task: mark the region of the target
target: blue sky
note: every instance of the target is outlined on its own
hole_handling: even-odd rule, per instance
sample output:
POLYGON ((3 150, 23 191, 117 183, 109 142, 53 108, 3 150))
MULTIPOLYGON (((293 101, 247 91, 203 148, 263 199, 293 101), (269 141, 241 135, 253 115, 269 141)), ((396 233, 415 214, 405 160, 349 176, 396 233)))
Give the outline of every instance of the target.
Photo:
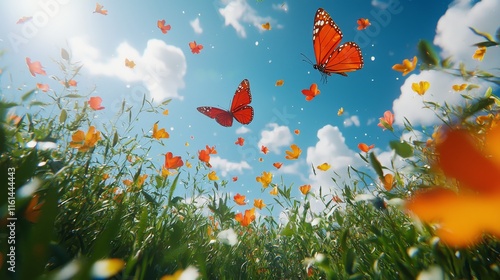
MULTIPOLYGON (((77 79, 79 93, 88 94, 96 87, 90 96, 101 96, 106 110, 96 112, 96 122, 112 118, 123 98, 130 106, 141 102, 138 93, 147 93, 147 97, 157 100, 174 98, 168 106, 169 115, 143 118, 138 121, 137 127, 147 132, 157 120, 160 126, 168 129, 171 137, 152 149, 148 156, 163 164, 163 154, 169 151, 186 158, 187 153, 194 155, 206 145, 216 146, 218 154, 211 157, 213 168, 222 179, 229 180, 228 192, 246 194, 251 206, 254 198, 264 198, 265 204, 272 204, 272 199, 254 179, 264 171, 272 171, 275 183, 294 184, 294 195, 300 197, 298 186, 310 183, 316 193, 321 185, 324 193, 340 192, 330 179, 336 172, 344 176, 348 165, 363 169, 357 145, 362 142, 375 145, 377 154, 388 166, 391 156, 387 141, 399 138, 377 127, 378 120, 387 109, 396 114, 396 128, 406 116, 415 125, 433 126, 437 120, 431 111, 422 111, 422 98, 410 91, 411 83, 423 79, 431 81, 431 88, 424 98, 429 101, 457 103, 458 99, 450 92, 451 85, 460 81, 432 71, 403 76, 390 67, 416 55, 417 41, 425 39, 437 44, 443 57, 453 56, 455 60, 487 70, 497 66, 498 62, 485 59, 481 64, 471 58, 475 49, 471 44, 481 41, 466 28, 470 25, 493 34, 500 25, 500 5, 495 0, 473 1, 413 1, 409 0, 321 1, 220 0, 206 1, 99 1, 110 13, 106 16, 94 13, 94 1, 42 0, 9 0, 0 2, 0 48, 6 51, 2 66, 6 66, 0 85, 5 99, 20 100, 18 88, 31 89, 37 83, 49 83, 54 91, 62 88, 48 77, 60 73, 52 59, 58 59, 62 47, 71 51, 74 60, 82 62, 84 66, 77 79), (319 6, 327 10, 344 34, 343 42, 354 41, 360 45, 365 63, 364 68, 345 77, 337 75, 329 77, 328 83, 322 83, 320 74, 302 59, 301 53, 313 60, 312 35, 313 17, 319 6), (253 122, 244 129, 236 121, 231 129, 223 127, 196 111, 197 106, 216 106, 227 109, 238 84, 244 79, 250 80, 255 116, 253 122), (25 57, 43 63, 48 76, 31 77, 24 61, 25 57), (308 103, 300 92, 312 84, 317 83, 322 93, 308 103), (293 142, 303 150, 299 160, 289 162, 283 156, 293 142), (367 17, 372 24, 368 29, 358 32, 356 20, 367 17), (166 34, 162 34, 155 24, 162 18, 173 28, 166 34), (314 175, 309 166, 330 163, 331 169, 314 175), (195 40, 204 47, 200 54, 192 54, 187 44, 195 40), (137 65, 133 70, 123 66, 125 57, 134 60, 137 65), (33 20, 21 25, 16 23, 22 16, 34 16, 33 20), (233 144, 239 136, 245 138, 245 145, 241 147, 233 144), (272 152, 262 155, 259 144, 265 144, 272 152), (266 32, 259 26, 269 21, 272 29, 266 32), (283 162, 284 166, 278 171, 271 165, 275 162, 283 162), (283 87, 274 86, 277 79, 284 79, 283 87), (339 117, 336 110, 344 108, 345 114, 339 117), (237 183, 230 180, 233 176, 239 176, 237 183), (294 135, 294 129, 300 129, 300 135, 294 135)), ((38 92, 36 98, 43 99, 44 93, 38 92)), ((412 135, 417 138, 427 139, 421 135, 412 135)), ((26 109, 16 108, 18 114, 26 109)))

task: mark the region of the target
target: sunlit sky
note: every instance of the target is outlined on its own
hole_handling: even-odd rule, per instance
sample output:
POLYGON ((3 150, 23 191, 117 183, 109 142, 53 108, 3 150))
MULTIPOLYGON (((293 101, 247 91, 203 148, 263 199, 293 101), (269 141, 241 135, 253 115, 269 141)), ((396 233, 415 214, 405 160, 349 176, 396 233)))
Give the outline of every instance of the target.
MULTIPOLYGON (((35 87, 36 83, 48 83, 52 90, 60 91, 63 87, 48 76, 61 74, 54 60, 60 59, 60 48, 68 48, 74 60, 82 63, 83 67, 76 79, 80 94, 102 97, 105 110, 95 112, 97 126, 102 125, 116 113, 122 100, 133 106, 140 104, 143 93, 158 102, 170 98, 169 114, 138 119, 136 127, 148 132, 156 121, 170 133, 170 138, 162 140, 164 145, 154 145, 148 156, 161 165, 166 152, 170 151, 187 159, 189 154, 196 156, 192 163, 197 164, 197 151, 214 145, 219 153, 212 156, 211 165, 220 178, 229 181, 227 191, 247 195, 250 206, 255 198, 263 198, 266 204, 273 205, 272 198, 255 179, 265 170, 274 173, 273 183, 293 185, 293 196, 302 197, 297 187, 310 183, 315 193, 322 187, 324 193, 341 193, 330 177, 341 181, 346 179, 346 167, 350 165, 359 169, 367 166, 360 160, 358 143, 375 144, 375 151, 388 167, 391 156, 387 141, 399 139, 404 116, 415 126, 430 127, 429 134, 438 119, 432 111, 423 109, 422 100, 454 104, 461 100, 451 89, 452 84, 462 83, 461 79, 432 71, 422 72, 418 69, 406 77, 390 68, 394 65, 417 54, 416 45, 421 38, 437 44, 441 57, 452 57, 455 62, 463 61, 471 68, 491 69, 498 66, 498 48, 489 50, 483 62, 471 59, 476 47, 471 45, 482 40, 469 30, 469 25, 493 35, 500 24, 500 2, 496 0, 470 1, 399 0, 319 1, 223 0, 201 1, 100 1, 109 15, 94 13, 95 2, 79 0, 6 0, 0 2, 0 49, 6 51, 1 67, 5 67, 0 84, 4 100, 20 100, 21 93, 35 87), (327 10, 344 34, 343 42, 354 41, 361 47, 365 63, 363 69, 349 73, 347 77, 333 75, 323 84, 319 72, 303 60, 301 53, 313 61, 312 34, 314 15, 319 6, 327 10), (244 78, 250 81, 255 117, 251 124, 243 126, 236 122, 228 129, 196 111, 197 106, 216 106, 227 109, 238 85, 244 78), (378 120, 387 109, 395 113, 396 135, 377 127, 378 120), (25 63, 25 56, 42 63, 49 75, 32 77, 25 63), (424 98, 411 91, 411 83, 426 79, 432 84, 424 98), (317 83, 321 93, 310 102, 300 93, 313 83, 317 83), (284 156, 292 143, 302 148, 302 155, 295 161, 286 160, 284 156), (310 165, 317 166, 325 162, 331 164, 331 169, 314 175, 310 165), (367 17, 372 23, 366 30, 358 31, 356 20, 367 17), (167 34, 162 34, 155 24, 163 18, 171 27, 167 34), (192 54, 188 45, 192 40, 204 46, 199 54, 192 54), (138 64, 133 70, 124 66, 125 57, 138 64), (22 16, 33 16, 32 20, 19 24, 15 24, 22 16), (265 145, 271 150, 266 156, 260 152, 260 145, 265 145), (234 144, 239 136, 246 140, 243 147, 234 144), (283 167, 277 171, 273 162, 284 162, 283 167), (264 30, 260 25, 270 22, 271 30, 264 30), (284 79, 283 87, 274 86, 278 79, 284 79), (346 111, 342 116, 336 116, 340 106, 346 111), (238 181, 232 182, 233 176, 238 176, 238 181)), ((405 136, 412 139, 427 139, 426 135, 415 134, 405 136)), ((474 80, 482 86, 475 92, 480 96, 486 85, 474 80)), ((43 99, 46 93, 38 92, 35 98, 43 99)), ((27 108, 16 108, 17 113, 25 112, 27 108)), ((180 172, 190 171, 184 166, 180 172)))

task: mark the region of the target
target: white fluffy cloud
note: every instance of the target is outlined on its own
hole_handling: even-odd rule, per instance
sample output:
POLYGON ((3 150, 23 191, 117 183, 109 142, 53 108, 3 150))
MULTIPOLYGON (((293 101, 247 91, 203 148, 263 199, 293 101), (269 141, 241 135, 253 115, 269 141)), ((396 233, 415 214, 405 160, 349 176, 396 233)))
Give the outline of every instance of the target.
POLYGON ((248 4, 246 0, 222 0, 222 2, 225 6, 219 9, 219 13, 224 17, 225 21, 225 26, 232 26, 236 31, 239 36, 245 38, 246 36, 246 31, 244 25, 245 23, 249 23, 259 30, 262 31, 261 25, 266 22, 271 22, 273 18, 269 17, 263 17, 259 16, 255 10, 248 4))
POLYGON ((79 37, 75 37, 68 40, 74 59, 82 62, 84 68, 93 75, 101 75, 115 77, 126 82, 141 82, 145 88, 149 91, 150 97, 159 102, 169 98, 184 99, 177 91, 185 87, 183 78, 186 73, 186 60, 183 52, 180 48, 170 45, 158 39, 150 39, 142 54, 126 42, 121 43, 116 49, 114 54, 107 56, 102 55, 98 49, 88 43, 84 38, 79 37), (126 58, 135 62, 136 65, 132 70, 124 65, 126 58))
POLYGON ((360 125, 359 117, 355 115, 345 118, 343 123, 345 127, 349 127, 353 125, 357 127, 361 126, 360 125))
POLYGON ((280 152, 280 148, 283 147, 288 146, 292 143, 293 139, 292 133, 290 131, 289 127, 285 126, 280 126, 275 123, 270 123, 265 126, 270 129, 261 131, 261 138, 258 143, 258 147, 265 146, 272 152, 279 154, 280 152))
POLYGON ((236 134, 245 134, 251 131, 250 129, 244 126, 239 127, 236 131, 236 134))
POLYGON ((200 22, 199 18, 197 18, 192 21, 190 21, 190 24, 196 34, 202 34, 203 32, 203 30, 200 24, 200 22))
MULTIPOLYGON (((339 174, 346 174, 347 168, 349 166, 359 166, 363 164, 356 152, 352 151, 345 143, 345 139, 337 126, 327 125, 319 129, 317 133, 318 141, 315 146, 307 148, 307 153, 306 162, 310 167, 311 163, 315 167, 325 162, 331 165, 331 167, 327 172, 316 170, 316 175, 310 170, 309 179, 313 186, 317 187, 321 186, 325 188, 333 187, 333 182, 331 178, 334 177, 332 170, 339 174)), ((340 177, 348 180, 347 175, 340 177)))
POLYGON ((245 161, 235 162, 230 162, 229 160, 218 157, 220 156, 215 156, 210 158, 210 163, 214 169, 220 170, 222 176, 226 176, 229 172, 237 171, 241 174, 242 173, 244 169, 252 169, 250 165, 245 161))
MULTIPOLYGON (((500 4, 499 0, 484 0, 473 4, 467 0, 456 0, 438 22, 434 43, 442 49, 441 57, 451 57, 453 61, 466 63, 468 69, 480 68, 487 71, 491 71, 500 64, 500 48, 488 48, 484 60, 480 62, 471 58, 477 48, 471 45, 485 40, 481 37, 476 35, 468 27, 473 27, 481 31, 495 34, 496 30, 500 25, 500 4)), ((429 125, 436 124, 439 120, 432 110, 425 110, 421 108, 425 105, 419 100, 423 99, 410 89, 413 82, 426 81, 430 82, 430 87, 423 97, 424 101, 431 101, 443 105, 445 101, 450 106, 458 105, 465 100, 459 94, 451 90, 453 84, 471 83, 480 85, 482 87, 471 92, 472 95, 482 95, 486 87, 492 85, 478 79, 472 79, 466 82, 459 78, 436 71, 424 71, 418 74, 413 74, 407 77, 401 89, 401 95, 393 102, 393 111, 395 115, 395 122, 398 126, 403 124, 403 117, 407 118, 414 125, 429 125)))

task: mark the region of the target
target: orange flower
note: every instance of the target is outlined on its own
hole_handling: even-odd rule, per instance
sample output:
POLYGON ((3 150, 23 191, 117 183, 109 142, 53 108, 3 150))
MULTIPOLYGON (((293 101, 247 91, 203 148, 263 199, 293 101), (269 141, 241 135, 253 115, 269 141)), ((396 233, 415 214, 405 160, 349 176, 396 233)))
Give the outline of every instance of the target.
POLYGON ((374 144, 373 144, 369 146, 368 145, 364 143, 360 143, 359 145, 358 143, 358 148, 363 152, 367 153, 369 151, 374 148, 374 144))
POLYGON ((467 88, 467 84, 455 84, 457 85, 453 85, 452 88, 453 90, 458 92, 461 91, 465 90, 467 88))
POLYGON ((299 129, 295 129, 294 132, 297 136, 298 135, 300 134, 300 130, 299 129))
POLYGON ((343 107, 339 108, 339 109, 337 113, 338 117, 339 116, 343 115, 344 111, 344 108, 343 107))
POLYGON ((393 187, 394 177, 392 174, 387 174, 383 176, 385 177, 381 177, 380 179, 382 182, 384 186, 384 187, 387 191, 391 191, 393 187))
POLYGON ((76 87, 77 85, 77 81, 76 81, 72 79, 71 78, 68 82, 67 80, 67 86, 65 87, 73 86, 71 87, 76 87))
POLYGON ((92 13, 98 13, 103 15, 107 15, 108 13, 108 11, 102 8, 104 7, 98 3, 96 3, 96 7, 94 12, 92 13))
POLYGON ((238 137, 237 141, 234 143, 237 145, 243 146, 244 144, 245 139, 241 137, 238 137))
POLYGON ((125 61, 125 66, 132 69, 136 66, 135 62, 126 58, 125 61))
POLYGON ((31 62, 31 59, 27 57, 25 58, 30 74, 34 77, 37 75, 35 74, 42 75, 46 75, 46 73, 43 69, 43 67, 39 61, 33 62, 31 62))
POLYGON ((36 223, 38 220, 41 213, 41 207, 43 206, 44 202, 39 203, 39 194, 34 194, 25 210, 24 215, 25 218, 32 223, 36 223))
POLYGON ((273 162, 273 166, 278 169, 280 169, 282 167, 283 163, 279 162, 275 162, 274 164, 273 162))
POLYGON ((97 141, 101 140, 100 132, 96 130, 94 126, 90 126, 88 131, 86 134, 81 130, 79 130, 72 135, 72 140, 69 145, 70 147, 75 148, 79 150, 79 152, 85 152, 96 145, 97 141))
POLYGON ((275 84, 275 86, 282 86, 284 84, 284 80, 280 79, 281 80, 277 80, 275 84))
POLYGON ((273 189, 268 193, 272 195, 277 195, 279 192, 278 188, 279 187, 275 186, 274 185, 273 189))
POLYGON ((165 128, 158 130, 158 123, 155 123, 153 127, 153 132, 152 136, 154 139, 161 140, 163 138, 169 138, 169 136, 168 132, 166 132, 165 128))
POLYGON ((36 86, 38 89, 44 92, 46 92, 50 89, 48 84, 45 84, 37 83, 36 86))
POLYGON ((246 200, 246 196, 240 195, 238 192, 234 197, 234 202, 235 200, 236 204, 241 205, 246 205, 245 198, 246 200))
POLYGON ((165 25, 166 21, 164 19, 162 20, 158 20, 157 22, 157 26, 161 31, 164 35, 165 34, 171 29, 171 26, 169 25, 165 25))
POLYGON ((266 146, 262 145, 261 148, 261 152, 265 154, 266 154, 270 151, 269 150, 266 146))
POLYGON ((308 101, 311 101, 315 97, 320 94, 320 90, 318 89, 317 84, 313 83, 312 85, 311 83, 310 89, 303 89, 302 92, 306 97, 307 102, 308 101))
POLYGON ((486 52, 486 47, 482 46, 484 47, 478 47, 478 48, 475 52, 472 57, 473 57, 473 59, 480 61, 482 61, 486 52))
POLYGON ((392 68, 392 69, 403 73, 403 76, 405 76, 409 73, 413 71, 416 67, 418 60, 416 56, 414 56, 413 60, 410 62, 408 59, 404 59, 402 64, 395 64, 392 68))
POLYGON ((206 151, 208 150, 200 150, 198 151, 199 155, 198 157, 200 161, 205 162, 210 168, 210 165, 209 160, 210 162, 210 156, 209 152, 206 151))
POLYGON ((164 115, 168 115, 169 114, 169 110, 167 109, 166 109, 161 113, 164 115))
POLYGON ((253 209, 246 210, 244 215, 241 213, 237 213, 235 216, 235 220, 239 222, 240 222, 241 225, 246 227, 247 226, 253 221, 255 220, 255 208, 251 208, 253 209))
POLYGON ((102 179, 103 181, 108 179, 109 177, 110 179, 110 175, 108 173, 104 173, 102 177, 102 179))
POLYGON ((458 192, 439 187, 414 195, 407 204, 407 209, 413 213, 426 223, 439 222, 440 226, 436 233, 445 244, 462 247, 474 244, 479 241, 484 231, 500 238, 500 181, 497 176, 500 172, 500 149, 498 145, 500 138, 500 127, 496 127, 487 132, 484 142, 484 147, 480 147, 465 130, 452 130, 445 133, 444 140, 436 144, 436 151, 439 156, 437 165, 447 177, 456 179, 458 183, 458 192))
POLYGON ((235 176, 233 178, 232 176, 232 181, 235 182, 239 179, 237 178, 239 177, 235 176))
POLYGON ((317 166, 318 169, 322 171, 328 171, 326 170, 330 169, 331 165, 325 162, 326 163, 320 164, 322 165, 317 166))
POLYGON ((183 162, 180 156, 175 156, 175 158, 171 152, 167 152, 165 156, 165 160, 164 167, 167 169, 175 169, 180 167, 183 166, 183 162))
POLYGON ((332 201, 333 201, 337 203, 342 203, 343 202, 341 198, 338 196, 336 195, 332 197, 332 201))
POLYGON ((254 199, 254 206, 260 209, 260 210, 266 206, 263 201, 262 199, 254 199))
POLYGON ((301 153, 301 149, 295 144, 290 145, 291 151, 286 151, 285 150, 286 154, 285 158, 291 160, 297 160, 301 153))
POLYGON ((217 154, 217 152, 215 148, 215 146, 209 147, 207 144, 206 147, 206 151, 210 154, 217 154))
POLYGON ((356 28, 359 30, 363 30, 367 28, 367 27, 371 25, 370 21, 367 19, 361 18, 357 20, 358 27, 356 28))
POLYGON ((264 171, 260 177, 256 177, 256 181, 261 183, 263 188, 267 188, 272 181, 272 173, 270 172, 266 172, 264 171))
POLYGON ((193 54, 199 54, 202 49, 203 49, 203 45, 199 44, 196 44, 196 41, 194 41, 189 43, 189 47, 190 47, 193 54))
POLYGON ((379 122, 378 126, 384 129, 388 129, 392 131, 393 131, 393 125, 392 127, 394 120, 394 115, 389 111, 385 111, 384 114, 385 115, 381 118, 379 118, 379 122))
POLYGON ((418 83, 412 83, 412 90, 416 92, 417 94, 421 95, 421 96, 425 94, 425 92, 429 89, 430 85, 431 84, 427 81, 421 81, 418 83))
POLYGON ((91 109, 96 110, 101 110, 106 108, 101 106, 102 100, 102 98, 100 97, 90 97, 88 103, 91 109))
POLYGON ((219 178, 216 173, 215 171, 211 171, 210 173, 209 171, 208 178, 209 180, 213 180, 214 181, 219 180, 219 178))
POLYGON ((261 25, 261 27, 265 30, 271 30, 271 26, 269 22, 267 22, 261 25))
POLYGON ((308 185, 303 185, 299 187, 299 191, 300 190, 302 194, 307 195, 305 194, 309 193, 310 189, 311 189, 311 185, 307 184, 308 185))

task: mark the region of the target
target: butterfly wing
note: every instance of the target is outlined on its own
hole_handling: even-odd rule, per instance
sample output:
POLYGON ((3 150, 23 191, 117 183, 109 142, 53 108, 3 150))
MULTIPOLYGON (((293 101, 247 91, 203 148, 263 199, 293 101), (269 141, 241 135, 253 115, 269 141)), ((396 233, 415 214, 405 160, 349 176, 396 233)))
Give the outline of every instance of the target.
POLYGON ((197 110, 201 113, 211 118, 216 120, 219 124, 223 126, 228 127, 232 126, 233 120, 233 115, 232 113, 222 109, 214 107, 210 107, 207 106, 203 107, 198 107, 197 110))
POLYGON ((237 121, 243 124, 249 124, 253 120, 254 112, 253 108, 249 104, 251 103, 252 99, 249 82, 246 78, 240 84, 237 89, 233 98, 231 106, 230 111, 234 117, 237 121))
POLYGON ((313 44, 316 61, 314 68, 327 75, 334 73, 346 76, 345 72, 350 72, 363 68, 363 60, 359 46, 353 42, 346 43, 338 47, 341 41, 343 36, 342 32, 332 19, 330 15, 323 9, 319 8, 316 13, 314 21, 313 32, 313 44))

